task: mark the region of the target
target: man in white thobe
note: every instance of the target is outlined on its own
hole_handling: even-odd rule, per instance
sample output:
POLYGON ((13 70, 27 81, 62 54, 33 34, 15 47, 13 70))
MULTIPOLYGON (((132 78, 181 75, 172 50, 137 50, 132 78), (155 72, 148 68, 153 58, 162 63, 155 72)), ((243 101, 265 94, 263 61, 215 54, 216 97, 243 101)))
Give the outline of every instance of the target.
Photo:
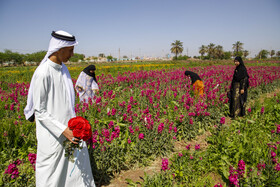
POLYGON ((24 111, 27 119, 28 119, 35 113, 36 126, 37 146, 36 175, 36 186, 44 187, 48 186, 53 187, 76 187, 95 186, 90 163, 86 142, 82 142, 83 150, 76 150, 74 154, 76 158, 76 162, 71 162, 65 156, 65 151, 62 143, 67 139, 74 144, 78 144, 79 140, 73 136, 73 132, 68 127, 68 121, 75 116, 74 108, 75 96, 71 77, 67 68, 63 63, 68 61, 73 54, 74 47, 77 43, 74 36, 64 31, 58 31, 52 33, 49 49, 45 57, 33 75, 30 86, 27 105, 24 111))

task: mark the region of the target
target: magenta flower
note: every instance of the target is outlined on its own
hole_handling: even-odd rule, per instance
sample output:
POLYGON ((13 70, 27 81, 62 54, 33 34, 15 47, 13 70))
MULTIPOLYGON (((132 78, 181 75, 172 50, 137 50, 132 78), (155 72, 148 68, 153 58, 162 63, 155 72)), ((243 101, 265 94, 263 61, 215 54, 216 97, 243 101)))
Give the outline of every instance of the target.
POLYGON ((215 185, 213 186, 215 187, 223 187, 222 184, 218 183, 215 185))
POLYGON ((240 160, 238 164, 238 173, 239 177, 243 177, 245 172, 245 162, 242 160, 240 160))
POLYGON ((251 108, 248 108, 248 112, 251 113, 251 108))
POLYGON ((275 170, 280 171, 280 163, 277 163, 276 167, 275 165, 275 170))
POLYGON ((225 124, 225 117, 221 117, 220 122, 220 124, 225 124))
POLYGON ((200 144, 196 144, 195 146, 195 150, 199 150, 200 148, 200 144))
POLYGON ((128 141, 128 145, 129 143, 130 145, 131 141, 130 139, 126 140, 128 141))
POLYGON ((139 139, 144 139, 144 134, 142 133, 139 134, 139 139))
POLYGON ((162 162, 162 168, 160 168, 164 171, 169 170, 169 166, 168 168, 169 164, 168 159, 164 159, 163 157, 162 162))
POLYGON ((178 153, 178 156, 181 157, 184 155, 182 153, 178 153))
POLYGON ((276 155, 276 153, 272 151, 271 152, 271 156, 273 159, 276 155))
POLYGON ((261 110, 261 114, 265 113, 264 112, 264 107, 262 107, 261 110))
POLYGON ((185 147, 187 148, 185 149, 190 150, 190 146, 192 146, 190 144, 185 147))

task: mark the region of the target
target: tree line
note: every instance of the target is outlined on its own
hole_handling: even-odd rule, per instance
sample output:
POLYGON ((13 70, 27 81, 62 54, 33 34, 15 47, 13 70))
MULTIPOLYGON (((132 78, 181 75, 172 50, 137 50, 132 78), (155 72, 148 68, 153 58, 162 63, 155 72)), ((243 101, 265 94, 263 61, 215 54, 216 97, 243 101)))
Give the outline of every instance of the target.
MULTIPOLYGON (((224 51, 223 46, 219 45, 214 45, 216 44, 211 43, 208 45, 203 45, 199 48, 199 52, 200 56, 198 57, 194 56, 194 58, 207 59, 229 59, 232 57, 238 56, 242 57, 247 58, 249 54, 249 50, 244 50, 243 45, 244 45, 242 42, 238 41, 236 43, 232 44, 232 47, 233 51, 224 51)), ((179 40, 175 40, 171 45, 171 53, 175 53, 174 60, 185 60, 181 58, 185 57, 185 54, 184 56, 180 55, 178 58, 178 54, 181 54, 183 51, 183 44, 184 43, 179 40)), ((270 58, 280 58, 280 51, 271 50, 271 51, 266 50, 262 49, 255 57, 255 59, 267 59, 270 55, 270 58)))
MULTIPOLYGON (((10 50, 7 49, 3 51, 5 52, 0 52, 0 63, 2 66, 4 62, 16 65, 22 65, 26 62, 33 62, 37 64, 39 64, 47 53, 47 51, 41 51, 28 54, 22 54, 17 52, 13 52, 10 50)), ((68 60, 71 62, 77 62, 84 59, 85 55, 83 54, 74 53, 74 55, 68 60)))

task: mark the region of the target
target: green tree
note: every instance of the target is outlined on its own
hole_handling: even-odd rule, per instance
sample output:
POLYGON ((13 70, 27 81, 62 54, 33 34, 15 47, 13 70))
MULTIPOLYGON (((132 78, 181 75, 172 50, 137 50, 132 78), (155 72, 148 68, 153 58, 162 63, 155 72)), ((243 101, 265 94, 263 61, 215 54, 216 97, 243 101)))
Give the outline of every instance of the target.
POLYGON ((68 60, 71 62, 79 62, 79 60, 84 60, 85 56, 86 55, 82 54, 74 53, 74 55, 68 60))
POLYGON ((215 55, 214 56, 219 59, 222 59, 224 54, 223 47, 221 45, 217 45, 215 48, 214 53, 215 55))
POLYGON ((275 54, 275 50, 271 50, 270 53, 271 59, 275 54))
POLYGON ((201 58, 203 58, 204 54, 208 53, 207 52, 207 47, 204 45, 202 45, 199 49, 199 53, 201 54, 201 58))
POLYGON ((242 56, 243 45, 244 44, 239 41, 237 41, 234 45, 233 43, 234 56, 242 56))
POLYGON ((37 62, 38 64, 42 61, 45 56, 47 52, 48 51, 40 51, 38 52, 33 53, 29 54, 26 54, 24 58, 25 61, 33 62, 37 62))
POLYGON ((207 49, 208 55, 210 59, 213 59, 215 55, 215 44, 211 43, 207 46, 207 49))
POLYGON ((280 57, 280 51, 277 51, 276 55, 279 59, 280 57))
POLYGON ((97 56, 103 58, 105 57, 105 54, 103 53, 101 53, 97 56))
POLYGON ((175 60, 177 60, 177 55, 183 52, 183 42, 182 42, 178 40, 175 40, 177 41, 173 41, 175 42, 171 44, 172 48, 171 49, 171 53, 174 53, 175 55, 175 60))
POLYGON ((249 51, 248 50, 244 50, 243 53, 243 55, 246 59, 249 54, 249 51))
POLYGON ((269 53, 267 50, 261 50, 257 56, 259 59, 266 59, 269 53))
POLYGON ((226 59, 230 59, 232 55, 232 52, 230 51, 226 51, 228 52, 224 52, 224 57, 222 58, 226 59))
POLYGON ((107 55, 107 60, 110 61, 114 60, 113 59, 113 56, 109 55, 108 57, 107 55))

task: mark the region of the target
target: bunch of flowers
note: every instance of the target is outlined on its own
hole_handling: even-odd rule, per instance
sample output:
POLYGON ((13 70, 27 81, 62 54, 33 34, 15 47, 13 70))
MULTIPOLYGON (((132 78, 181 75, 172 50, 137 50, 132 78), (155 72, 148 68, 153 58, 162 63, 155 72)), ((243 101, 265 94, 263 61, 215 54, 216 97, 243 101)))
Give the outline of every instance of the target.
POLYGON ((35 171, 36 158, 36 154, 30 153, 28 155, 28 159, 32 165, 35 171))
POLYGON ((169 164, 168 159, 164 159, 163 157, 162 162, 162 170, 165 171, 169 169, 169 166, 168 168, 169 164))
POLYGON ((18 159, 18 160, 13 162, 10 164, 9 165, 7 169, 6 169, 4 173, 10 175, 11 178, 14 179, 20 176, 19 175, 19 174, 17 166, 21 164, 22 162, 22 161, 18 159))
MULTIPOLYGON (((73 136, 81 140, 86 141, 91 137, 92 137, 92 133, 91 126, 88 121, 84 118, 79 116, 73 118, 68 121, 68 125, 69 129, 73 131, 73 136)), ((75 149, 83 149, 82 144, 78 143, 79 144, 74 144, 68 140, 65 140, 63 144, 65 149, 65 157, 67 157, 70 161, 74 162, 74 153, 75 149)))

